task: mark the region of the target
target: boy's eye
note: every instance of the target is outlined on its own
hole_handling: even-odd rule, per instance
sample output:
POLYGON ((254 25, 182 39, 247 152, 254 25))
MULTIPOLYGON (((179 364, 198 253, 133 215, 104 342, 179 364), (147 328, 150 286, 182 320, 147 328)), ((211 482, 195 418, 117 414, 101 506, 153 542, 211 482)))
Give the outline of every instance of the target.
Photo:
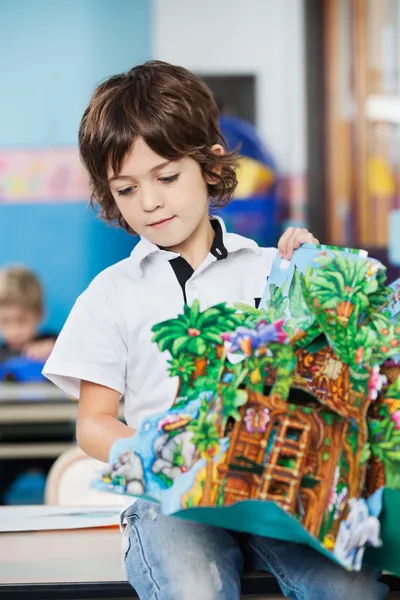
POLYGON ((118 195, 123 196, 127 196, 134 192, 134 188, 135 190, 134 186, 129 186, 129 187, 119 190, 118 191, 118 195))
POLYGON ((163 183, 167 183, 165 184, 171 183, 177 180, 178 179, 180 174, 179 173, 171 176, 163 177, 159 178, 159 182, 160 181, 163 183))

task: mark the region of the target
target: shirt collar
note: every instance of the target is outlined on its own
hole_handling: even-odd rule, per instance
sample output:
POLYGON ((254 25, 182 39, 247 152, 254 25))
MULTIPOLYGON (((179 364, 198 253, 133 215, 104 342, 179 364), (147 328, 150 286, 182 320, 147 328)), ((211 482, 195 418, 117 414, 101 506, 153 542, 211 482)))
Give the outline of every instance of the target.
MULTIPOLYGON (((228 251, 226 247, 224 242, 224 238, 226 235, 224 236, 224 233, 225 226, 223 222, 217 218, 211 218, 210 221, 215 233, 210 252, 217 260, 222 260, 228 257, 228 251)), ((226 229, 225 233, 226 234, 226 229)))
MULTIPOLYGON (((257 254, 261 254, 261 249, 255 241, 238 235, 228 233, 224 222, 220 217, 212 216, 211 219, 212 225, 216 233, 210 252, 217 260, 225 259, 230 253, 242 250, 251 250, 257 254)), ((156 253, 163 256, 166 260, 170 260, 180 255, 171 251, 160 249, 157 245, 143 237, 142 236, 139 242, 132 251, 131 256, 135 263, 140 267, 143 261, 148 257, 156 253)))

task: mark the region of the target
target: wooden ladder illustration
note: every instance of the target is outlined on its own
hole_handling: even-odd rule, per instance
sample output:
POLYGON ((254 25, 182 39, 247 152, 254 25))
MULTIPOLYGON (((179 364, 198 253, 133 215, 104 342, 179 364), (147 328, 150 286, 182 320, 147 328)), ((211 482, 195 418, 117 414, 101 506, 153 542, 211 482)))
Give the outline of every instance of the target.
POLYGON ((308 447, 311 426, 285 416, 277 432, 277 436, 268 458, 268 462, 263 477, 263 483, 261 488, 260 499, 267 500, 273 500, 286 510, 294 510, 296 506, 296 501, 301 482, 302 472, 306 459, 306 451, 308 447), (283 459, 289 459, 294 458, 295 462, 293 467, 282 466, 279 462, 283 459), (288 430, 297 435, 297 439, 291 439, 288 436, 288 430), (277 486, 282 490, 281 493, 273 491, 277 486))

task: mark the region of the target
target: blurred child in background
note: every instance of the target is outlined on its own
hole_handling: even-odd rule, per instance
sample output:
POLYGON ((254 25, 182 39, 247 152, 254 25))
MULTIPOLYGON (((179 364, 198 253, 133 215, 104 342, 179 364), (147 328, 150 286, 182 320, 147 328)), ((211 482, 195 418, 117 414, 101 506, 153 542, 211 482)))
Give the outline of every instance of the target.
MULTIPOLYGON (((57 336, 51 333, 39 333, 39 328, 45 315, 43 290, 40 282, 34 273, 23 267, 16 266, 0 269, 0 349, 0 382, 4 380, 20 383, 36 382, 40 380, 41 366, 49 356, 55 343, 57 336)), ((18 459, 10 461, 3 461, 0 467, 0 504, 43 504, 46 475, 52 463, 52 459, 18 459)))
POLYGON ((24 356, 36 361, 45 361, 51 353, 57 336, 51 333, 39 333, 39 328, 44 316, 44 303, 43 290, 40 282, 34 273, 23 267, 9 267, 0 270, 0 337, 3 341, 0 345, 0 363, 15 357, 24 356))

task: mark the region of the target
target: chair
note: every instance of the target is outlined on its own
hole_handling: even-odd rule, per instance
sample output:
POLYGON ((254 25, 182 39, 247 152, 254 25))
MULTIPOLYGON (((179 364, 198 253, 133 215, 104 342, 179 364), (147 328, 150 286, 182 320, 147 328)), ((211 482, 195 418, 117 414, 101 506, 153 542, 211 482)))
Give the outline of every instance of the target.
POLYGON ((46 483, 45 496, 45 503, 49 505, 75 506, 86 505, 119 505, 122 507, 126 506, 126 498, 113 493, 99 491, 91 488, 91 483, 97 472, 102 471, 106 464, 92 458, 86 454, 78 447, 73 447, 62 454, 54 463, 49 472, 46 483))

